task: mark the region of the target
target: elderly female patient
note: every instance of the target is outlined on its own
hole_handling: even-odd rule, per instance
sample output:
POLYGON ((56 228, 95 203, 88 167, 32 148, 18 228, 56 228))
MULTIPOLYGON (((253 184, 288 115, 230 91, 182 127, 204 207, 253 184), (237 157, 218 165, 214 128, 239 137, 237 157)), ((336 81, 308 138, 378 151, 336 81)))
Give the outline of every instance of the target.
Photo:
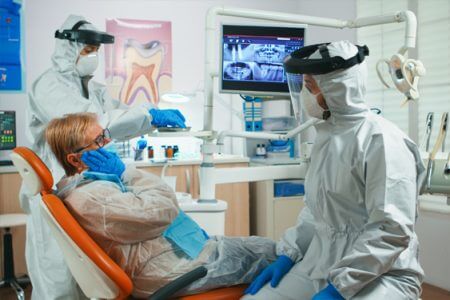
POLYGON ((156 290, 169 282, 201 265, 207 268, 208 274, 185 289, 182 293, 192 293, 219 287, 251 282, 254 276, 276 259, 274 243, 268 239, 257 237, 240 238, 218 237, 210 237, 193 221, 179 209, 174 192, 156 176, 123 164, 117 154, 109 152, 103 148, 110 140, 109 132, 98 124, 96 114, 86 113, 68 115, 50 122, 45 133, 47 141, 59 162, 65 169, 66 175, 58 184, 58 193, 78 222, 109 256, 130 276, 134 285, 133 296, 138 297, 148 296, 156 290))

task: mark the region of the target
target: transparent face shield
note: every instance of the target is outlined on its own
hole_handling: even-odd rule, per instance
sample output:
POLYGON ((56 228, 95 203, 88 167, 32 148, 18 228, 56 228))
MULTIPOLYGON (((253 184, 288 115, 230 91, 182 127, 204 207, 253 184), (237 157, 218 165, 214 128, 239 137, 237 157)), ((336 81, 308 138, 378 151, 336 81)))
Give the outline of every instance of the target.
POLYGON ((301 122, 301 108, 300 93, 302 89, 303 83, 303 78, 302 74, 287 73, 286 71, 288 85, 290 94, 291 102, 293 110, 293 112, 298 124, 302 123, 301 122))

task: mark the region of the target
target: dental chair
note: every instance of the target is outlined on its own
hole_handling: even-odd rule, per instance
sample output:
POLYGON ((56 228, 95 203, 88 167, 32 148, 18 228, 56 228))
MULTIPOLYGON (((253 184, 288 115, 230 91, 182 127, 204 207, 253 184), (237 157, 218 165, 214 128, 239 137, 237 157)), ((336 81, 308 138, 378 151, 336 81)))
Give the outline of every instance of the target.
MULTIPOLYGON (((64 204, 52 191, 53 179, 51 172, 37 155, 31 150, 25 147, 18 147, 13 150, 11 158, 29 191, 33 195, 40 193, 42 197, 40 205, 42 214, 48 223, 55 238, 62 251, 71 272, 84 294, 90 299, 127 299, 133 291, 133 285, 131 279, 95 242, 84 230, 66 208, 64 204)), ((181 276, 174 281, 163 287, 153 294, 149 299, 154 300, 170 299, 175 293, 208 273, 205 267, 200 267, 188 273, 181 276)), ((178 299, 189 300, 201 300, 205 299, 226 300, 239 299, 243 294, 245 285, 218 289, 203 293, 189 296, 178 297, 178 299)))

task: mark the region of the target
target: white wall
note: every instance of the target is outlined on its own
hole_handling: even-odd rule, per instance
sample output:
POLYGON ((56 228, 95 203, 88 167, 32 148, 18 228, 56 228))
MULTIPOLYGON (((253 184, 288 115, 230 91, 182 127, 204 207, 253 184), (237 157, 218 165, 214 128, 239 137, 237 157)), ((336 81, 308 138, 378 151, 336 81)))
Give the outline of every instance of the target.
MULTIPOLYGON (((323 0, 299 0, 299 7, 298 14, 307 15, 346 20, 350 20, 356 18, 356 0, 341 0, 337 1, 323 0)), ((356 42, 356 30, 350 29, 337 29, 314 26, 309 26, 306 39, 308 44, 313 44, 317 43, 344 40, 348 40, 352 42, 356 42)))
POLYGON ((422 266, 425 272, 425 282, 426 282, 450 291, 450 216, 442 214, 429 212, 421 211, 416 226, 416 232, 418 236, 420 245, 419 257, 422 266))

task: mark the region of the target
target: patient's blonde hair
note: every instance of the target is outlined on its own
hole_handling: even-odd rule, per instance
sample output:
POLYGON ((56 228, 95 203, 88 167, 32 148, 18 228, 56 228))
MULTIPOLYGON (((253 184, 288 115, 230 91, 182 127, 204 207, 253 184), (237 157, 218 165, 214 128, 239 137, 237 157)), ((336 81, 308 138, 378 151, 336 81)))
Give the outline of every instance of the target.
POLYGON ((88 143, 85 136, 88 128, 96 124, 97 124, 97 115, 93 113, 76 113, 74 114, 68 114, 60 118, 53 119, 48 125, 45 131, 45 138, 55 156, 64 169, 67 176, 71 176, 77 173, 77 169, 67 161, 67 155, 84 146, 88 143))

